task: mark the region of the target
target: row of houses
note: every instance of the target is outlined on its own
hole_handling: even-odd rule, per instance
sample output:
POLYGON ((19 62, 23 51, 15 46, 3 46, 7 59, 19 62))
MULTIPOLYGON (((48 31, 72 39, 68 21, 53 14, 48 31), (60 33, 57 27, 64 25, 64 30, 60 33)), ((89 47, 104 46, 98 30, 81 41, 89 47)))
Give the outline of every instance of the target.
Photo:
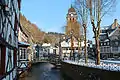
POLYGON ((28 34, 26 34, 24 30, 22 25, 20 23, 20 14, 21 4, 21 0, 0 0, 0 80, 17 80, 19 76, 31 67, 31 62, 33 58, 33 54, 31 53, 33 53, 31 48, 31 44, 29 42, 29 38, 28 34))

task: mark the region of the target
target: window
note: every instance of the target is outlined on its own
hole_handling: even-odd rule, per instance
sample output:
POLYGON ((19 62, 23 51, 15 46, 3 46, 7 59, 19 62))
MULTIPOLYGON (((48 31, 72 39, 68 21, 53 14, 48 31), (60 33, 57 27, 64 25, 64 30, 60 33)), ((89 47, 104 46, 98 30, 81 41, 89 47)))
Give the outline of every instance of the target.
POLYGON ((65 50, 67 49, 63 48, 61 49, 65 50))
POLYGON ((26 58, 27 52, 26 54, 26 49, 20 49, 20 59, 26 59, 26 58))
POLYGON ((21 55, 22 51, 20 48, 19 52, 20 60, 22 55, 22 53, 21 55))
POLYGON ((75 49, 78 50, 78 47, 75 49))
POLYGON ((12 50, 8 48, 8 56, 7 54, 8 58, 7 62, 8 64, 7 63, 8 66, 6 68, 7 73, 9 70, 12 70, 13 66, 12 60, 13 62, 12 58, 13 59, 12 55, 13 56, 12 50), (9 62, 10 61, 12 62, 9 62))
POLYGON ((68 50, 68 48, 65 49, 68 50))
POLYGON ((74 17, 73 20, 74 22, 74 17))
POLYGON ((107 52, 110 52, 110 48, 108 46, 107 48, 107 52))
POLYGON ((103 47, 101 51, 101 52, 104 51, 102 52, 107 52, 107 53, 111 51, 109 49, 111 48, 107 47, 103 47))
POLYGON ((115 42, 115 45, 118 45, 118 42, 115 42))
POLYGON ((102 48, 101 46, 100 51, 103 52, 103 47, 102 48))
POLYGON ((104 52, 107 52, 107 47, 104 47, 104 52))
POLYGON ((106 45, 106 43, 103 44, 106 45))
POLYGON ((118 51, 118 47, 112 47, 112 51, 118 51))
POLYGON ((109 45, 109 42, 107 42, 107 45, 109 45))

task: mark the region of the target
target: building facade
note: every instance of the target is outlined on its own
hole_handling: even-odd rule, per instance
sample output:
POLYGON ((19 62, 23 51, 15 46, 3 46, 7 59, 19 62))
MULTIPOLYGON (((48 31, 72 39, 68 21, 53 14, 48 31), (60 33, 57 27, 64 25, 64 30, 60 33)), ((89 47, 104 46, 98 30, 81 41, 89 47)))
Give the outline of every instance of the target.
POLYGON ((18 75, 21 77, 22 72, 23 73, 30 68, 29 64, 30 60, 29 56, 30 57, 29 51, 27 50, 31 50, 29 48, 30 44, 28 44, 28 38, 27 34, 23 31, 23 27, 21 26, 19 27, 18 40, 18 48, 17 61, 18 59, 17 68, 18 66, 17 71, 18 75))
POLYGON ((120 56, 120 26, 117 21, 117 19, 115 19, 113 23, 114 24, 109 25, 111 26, 105 26, 102 30, 101 28, 100 39, 100 49, 101 57, 102 59, 115 58, 119 58, 120 56))
MULTIPOLYGON (((62 55, 62 58, 66 58, 64 57, 70 58, 70 56, 74 56, 70 53, 72 53, 71 40, 69 37, 68 39, 66 39, 61 42, 62 53, 61 57, 62 55)), ((78 42, 76 39, 76 38, 73 37, 73 42, 74 54, 75 52, 78 53, 78 45, 79 47, 78 42)))
POLYGON ((17 74, 16 76, 17 70, 17 57, 18 41, 18 36, 19 22, 20 6, 21 0, 0 0, 0 80, 2 79, 5 80, 13 80, 17 78, 17 74))

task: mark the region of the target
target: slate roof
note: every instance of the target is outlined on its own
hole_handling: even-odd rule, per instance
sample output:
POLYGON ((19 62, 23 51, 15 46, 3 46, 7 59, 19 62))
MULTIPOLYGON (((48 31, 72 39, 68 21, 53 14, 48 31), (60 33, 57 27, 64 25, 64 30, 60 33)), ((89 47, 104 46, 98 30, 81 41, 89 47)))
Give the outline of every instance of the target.
MULTIPOLYGON (((119 28, 120 26, 117 22, 117 26, 113 25, 116 23, 114 21, 114 23, 108 26, 103 26, 105 27, 101 28, 100 39, 100 41, 106 41, 104 40, 109 39, 119 28), (113 27, 114 27, 114 28, 113 29, 113 27)), ((115 18, 115 20, 116 20, 116 19, 115 18)))

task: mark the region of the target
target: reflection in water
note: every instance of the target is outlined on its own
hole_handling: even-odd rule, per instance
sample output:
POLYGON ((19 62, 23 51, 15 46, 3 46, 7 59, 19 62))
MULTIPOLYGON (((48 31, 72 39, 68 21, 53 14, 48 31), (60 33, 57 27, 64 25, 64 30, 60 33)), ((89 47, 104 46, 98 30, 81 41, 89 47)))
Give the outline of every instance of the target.
POLYGON ((41 64, 37 64, 33 66, 31 72, 29 72, 28 76, 24 78, 21 79, 23 80, 66 80, 62 78, 64 77, 62 77, 59 69, 53 69, 54 66, 48 63, 39 63, 41 64))

